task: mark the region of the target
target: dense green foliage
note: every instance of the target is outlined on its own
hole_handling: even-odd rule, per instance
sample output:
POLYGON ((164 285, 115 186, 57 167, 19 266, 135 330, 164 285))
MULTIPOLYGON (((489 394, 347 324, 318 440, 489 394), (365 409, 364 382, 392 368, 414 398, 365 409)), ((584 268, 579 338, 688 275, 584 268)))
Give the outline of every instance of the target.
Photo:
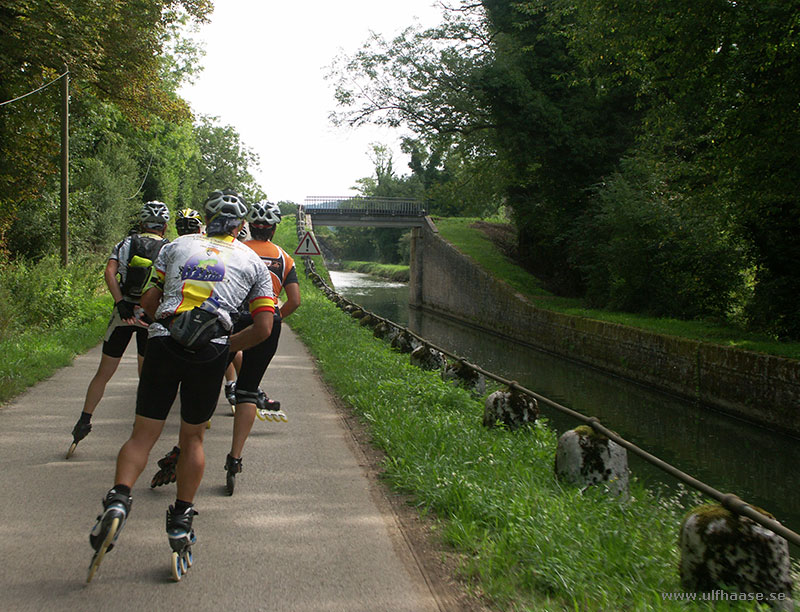
POLYGON ((796 92, 800 60, 800 4, 725 1, 654 3, 643 0, 539 1, 483 0, 479 4, 462 0, 446 11, 442 26, 425 30, 411 28, 390 42, 374 36, 360 51, 336 63, 338 122, 403 125, 415 134, 406 140, 412 173, 408 179, 435 215, 476 216, 509 207, 517 229, 519 258, 554 294, 585 297, 591 305, 656 316, 736 322, 781 338, 800 338, 800 199, 796 196, 800 175, 800 128, 796 92), (475 195, 485 206, 475 208, 475 195))
POLYGON ((0 402, 4 402, 34 383, 50 375, 58 368, 69 364, 74 356, 97 343, 106 327, 112 304, 103 282, 103 259, 99 257, 83 258, 63 269, 52 255, 34 263, 20 261, 13 263, 0 263, 0 354, 4 355, 0 363, 0 402))
MULTIPOLYGON (((0 103, 26 95, 70 68, 70 250, 73 255, 90 250, 105 250, 129 231, 143 201, 159 199, 174 209, 199 205, 209 190, 233 186, 250 198, 264 197, 249 171, 258 160, 231 127, 217 125, 215 118, 193 116, 187 104, 176 93, 178 87, 198 71, 199 50, 183 36, 185 26, 204 21, 212 8, 209 0, 147 0, 136 3, 101 3, 77 0, 67 3, 35 3, 13 0, 0 9, 0 103)), ((61 90, 57 82, 36 93, 0 106, 0 258, 41 258, 58 251, 60 230, 59 171, 61 90)))
POLYGON ((686 338, 800 360, 800 342, 778 341, 766 334, 744 330, 739 327, 698 320, 682 320, 666 317, 651 317, 639 314, 587 307, 582 299, 556 296, 544 289, 538 279, 521 268, 519 263, 508 258, 475 224, 478 219, 458 218, 436 218, 435 222, 441 237, 452 244, 462 253, 467 255, 494 277, 503 281, 528 299, 538 307, 568 314, 636 327, 664 335, 686 338))

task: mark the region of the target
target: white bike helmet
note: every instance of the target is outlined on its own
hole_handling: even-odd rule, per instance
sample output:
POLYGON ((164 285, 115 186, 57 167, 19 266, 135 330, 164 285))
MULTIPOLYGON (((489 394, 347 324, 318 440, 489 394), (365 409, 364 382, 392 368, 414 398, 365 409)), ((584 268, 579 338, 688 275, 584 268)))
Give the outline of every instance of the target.
POLYGON ((248 212, 248 208, 242 196, 232 190, 226 190, 222 191, 215 191, 210 194, 204 204, 204 209, 207 221, 210 221, 213 217, 222 216, 243 219, 248 212))
POLYGON ((150 201, 144 204, 139 214, 140 223, 145 227, 149 229, 160 229, 164 227, 171 217, 167 205, 159 201, 150 201))
POLYGON ((258 202, 252 206, 246 217, 248 222, 255 225, 276 225, 281 222, 281 213, 278 204, 267 202, 258 202))

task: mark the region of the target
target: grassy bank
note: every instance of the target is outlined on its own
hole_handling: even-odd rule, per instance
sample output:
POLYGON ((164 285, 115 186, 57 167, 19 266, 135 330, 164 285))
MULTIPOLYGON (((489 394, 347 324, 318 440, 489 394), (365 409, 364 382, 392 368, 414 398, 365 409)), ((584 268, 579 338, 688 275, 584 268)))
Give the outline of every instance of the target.
POLYGON ((796 359, 800 359, 800 342, 780 342, 766 336, 748 332, 734 327, 699 321, 685 321, 673 319, 654 318, 641 315, 586 308, 580 299, 561 298, 548 293, 537 279, 503 255, 481 231, 470 226, 478 219, 456 218, 437 218, 435 222, 441 236, 494 276, 503 280, 514 289, 525 296, 538 307, 567 314, 616 323, 644 329, 661 334, 681 337, 796 359))
POLYGON ((409 272, 409 266, 404 265, 382 264, 373 262, 351 261, 342 261, 340 265, 341 269, 351 271, 359 272, 397 282, 408 282, 410 277, 409 272))
POLYGON ((95 345, 101 340, 107 325, 112 303, 103 283, 102 270, 105 260, 104 256, 80 259, 63 270, 55 259, 46 259, 34 264, 5 264, 0 267, 0 356, 0 406, 38 381, 48 377, 58 369, 70 364, 75 356, 95 345))
POLYGON ((670 610, 753 609, 737 602, 729 608, 664 600, 662 593, 680 592, 677 543, 679 525, 686 511, 699 502, 698 496, 687 494, 680 499, 656 495, 633 482, 631 499, 625 503, 610 499, 600 487, 584 491, 559 484, 552 475, 557 437, 543 422, 519 432, 484 428, 481 424, 483 405, 464 391, 443 382, 437 373, 424 371, 410 365, 408 356, 393 351, 387 344, 374 338, 370 330, 339 310, 306 280, 300 271, 303 305, 288 321, 316 357, 325 379, 367 426, 376 445, 385 452, 384 478, 396 491, 412 495, 420 512, 434 517, 439 536, 461 557, 463 578, 497 610, 670 610))

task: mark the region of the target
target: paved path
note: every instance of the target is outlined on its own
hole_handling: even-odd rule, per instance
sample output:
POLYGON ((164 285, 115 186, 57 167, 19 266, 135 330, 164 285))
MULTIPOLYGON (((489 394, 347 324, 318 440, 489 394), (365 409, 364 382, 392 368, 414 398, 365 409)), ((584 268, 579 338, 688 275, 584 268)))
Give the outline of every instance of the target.
POLYGON ((281 402, 289 417, 288 425, 257 421, 244 453, 244 470, 238 477, 234 497, 225 496, 223 464, 229 447, 233 418, 223 396, 206 437, 207 464, 204 480, 197 497, 195 564, 183 581, 176 584, 170 580, 170 551, 164 530, 165 509, 174 499, 174 485, 149 489, 157 461, 177 440, 178 416, 175 408, 142 476, 133 490, 133 510, 116 548, 107 555, 91 584, 84 584, 91 553, 87 538, 105 492, 113 483, 114 460, 131 429, 137 376, 132 342, 93 419, 94 429, 68 462, 64 457, 88 382, 100 361, 97 347, 0 410, 0 611, 43 610, 232 611, 245 610, 298 611, 423 611, 439 609, 390 511, 366 476, 364 461, 318 376, 310 356, 291 330, 284 325, 279 351, 261 385, 281 402))

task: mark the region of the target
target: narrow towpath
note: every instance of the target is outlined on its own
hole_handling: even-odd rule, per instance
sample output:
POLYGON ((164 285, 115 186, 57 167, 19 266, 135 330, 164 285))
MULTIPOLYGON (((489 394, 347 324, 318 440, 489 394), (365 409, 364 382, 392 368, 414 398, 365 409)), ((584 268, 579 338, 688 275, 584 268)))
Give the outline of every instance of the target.
POLYGON ((197 500, 195 564, 180 584, 170 581, 169 550, 164 530, 165 509, 174 499, 174 485, 149 489, 156 462, 177 441, 178 411, 174 408, 144 474, 134 488, 132 513, 115 549, 107 555, 91 584, 84 583, 92 551, 87 540, 102 498, 112 484, 115 456, 131 429, 138 376, 132 343, 95 414, 93 432, 80 444, 71 460, 64 459, 87 385, 99 362, 99 346, 0 409, 0 609, 10 611, 164 610, 385 611, 423 612, 450 609, 424 574, 399 521, 368 476, 368 464, 320 379, 311 358, 290 328, 284 327, 279 351, 262 384, 270 396, 280 400, 289 418, 288 425, 257 421, 244 453, 244 466, 233 498, 224 494, 224 466, 233 420, 223 396, 206 437, 206 472, 197 500))

